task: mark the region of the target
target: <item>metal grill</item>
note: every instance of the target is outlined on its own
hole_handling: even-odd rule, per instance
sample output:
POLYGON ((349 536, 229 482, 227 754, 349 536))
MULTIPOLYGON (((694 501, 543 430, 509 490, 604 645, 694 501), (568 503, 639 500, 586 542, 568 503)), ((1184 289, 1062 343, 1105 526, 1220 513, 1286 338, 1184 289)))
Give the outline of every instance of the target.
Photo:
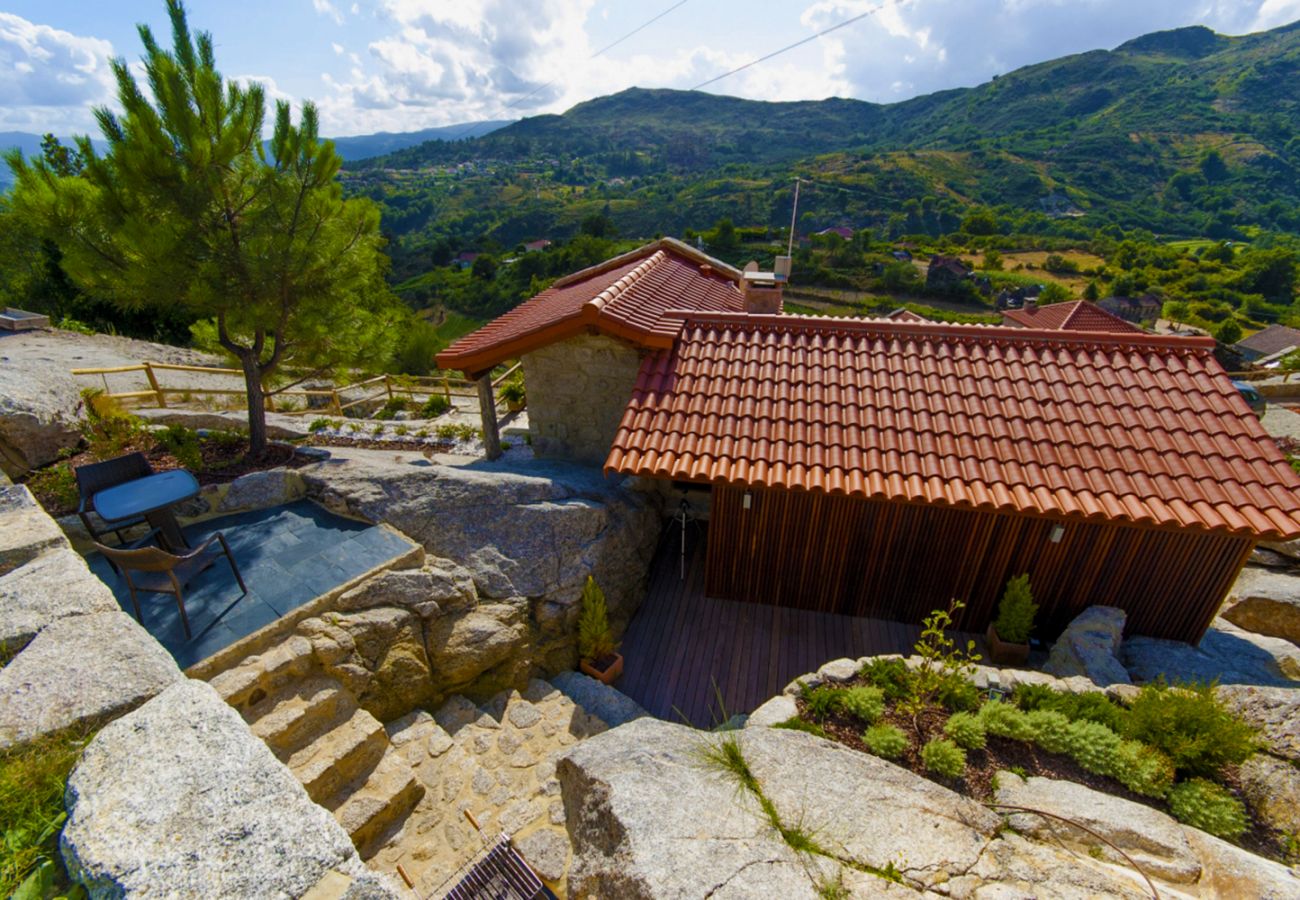
POLYGON ((459 881, 443 896, 448 900, 535 900, 547 896, 543 884, 512 846, 508 835, 502 833, 491 846, 487 847, 474 859, 461 868, 459 881))

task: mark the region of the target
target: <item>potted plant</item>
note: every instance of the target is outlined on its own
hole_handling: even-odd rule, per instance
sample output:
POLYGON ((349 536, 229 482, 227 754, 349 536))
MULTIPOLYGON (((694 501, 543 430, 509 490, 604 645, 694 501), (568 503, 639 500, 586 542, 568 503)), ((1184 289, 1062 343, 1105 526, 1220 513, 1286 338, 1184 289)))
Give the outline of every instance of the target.
POLYGON ((581 671, 609 685, 622 674, 624 659, 616 650, 608 623, 606 603, 603 592, 597 584, 593 577, 589 576, 584 587, 581 600, 581 611, 578 623, 578 644, 581 671))
POLYGON ((1038 605, 1033 601, 1028 573, 1010 579, 999 605, 997 618, 989 624, 986 636, 992 661, 1005 664, 1022 665, 1027 661, 1029 653, 1029 639, 1038 605))
POLYGON ((524 383, 521 378, 514 378, 504 383, 500 388, 498 394, 499 399, 507 405, 507 409, 512 413, 521 411, 526 406, 526 392, 524 383))

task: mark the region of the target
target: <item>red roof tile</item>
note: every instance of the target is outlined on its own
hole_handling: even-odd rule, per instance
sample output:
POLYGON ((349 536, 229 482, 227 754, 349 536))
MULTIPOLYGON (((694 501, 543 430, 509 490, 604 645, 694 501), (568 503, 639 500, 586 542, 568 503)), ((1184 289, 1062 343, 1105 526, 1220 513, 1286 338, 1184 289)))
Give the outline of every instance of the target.
POLYGON ((901 306, 880 318, 897 321, 912 322, 930 322, 928 318, 901 306))
POLYGON ((606 463, 607 471, 667 478, 823 491, 864 497, 1217 530, 1271 538, 1300 536, 1300 481, 1212 356, 1212 339, 1064 332, 886 321, 716 314, 688 318, 674 347, 647 356, 606 463))
POLYGON ((590 329, 626 339, 647 347, 658 348, 670 346, 681 326, 681 317, 664 320, 669 310, 693 312, 723 312, 743 310, 743 297, 737 285, 742 273, 680 242, 664 239, 556 281, 553 286, 458 341, 436 356, 439 368, 483 372, 506 359, 590 329))
POLYGON ((1005 325, 1049 330, 1119 332, 1142 332, 1136 326, 1088 301, 1080 300, 1044 305, 1035 305, 1020 309, 1009 309, 1002 312, 1005 325))

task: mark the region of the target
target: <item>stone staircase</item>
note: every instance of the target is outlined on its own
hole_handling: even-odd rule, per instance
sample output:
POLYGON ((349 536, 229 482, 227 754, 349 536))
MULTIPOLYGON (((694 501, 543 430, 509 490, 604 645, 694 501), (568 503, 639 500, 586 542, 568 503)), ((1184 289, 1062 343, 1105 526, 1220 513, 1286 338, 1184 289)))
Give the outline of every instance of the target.
POLYGON ((292 638, 284 644, 214 677, 210 683, 243 717, 253 731, 297 777, 313 800, 331 811, 350 836, 364 860, 373 855, 402 824, 426 791, 408 761, 393 747, 381 721, 357 705, 355 698, 339 681, 310 669, 310 644, 301 638, 292 638))

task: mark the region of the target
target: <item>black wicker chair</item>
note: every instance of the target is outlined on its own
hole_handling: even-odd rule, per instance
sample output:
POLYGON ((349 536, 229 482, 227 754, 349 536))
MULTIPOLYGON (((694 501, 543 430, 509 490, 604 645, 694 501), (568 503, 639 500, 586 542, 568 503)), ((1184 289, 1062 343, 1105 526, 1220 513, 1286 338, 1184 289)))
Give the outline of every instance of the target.
POLYGON ((92 538, 97 541, 109 532, 116 534, 119 545, 127 542, 122 530, 146 522, 143 517, 113 521, 106 520, 99 516, 90 516, 94 511, 94 494, 114 486, 153 474, 153 469, 143 454, 136 452, 102 462, 89 464, 76 467, 74 471, 80 497, 80 502, 77 512, 83 524, 92 538), (95 519, 104 527, 97 527, 95 519))

